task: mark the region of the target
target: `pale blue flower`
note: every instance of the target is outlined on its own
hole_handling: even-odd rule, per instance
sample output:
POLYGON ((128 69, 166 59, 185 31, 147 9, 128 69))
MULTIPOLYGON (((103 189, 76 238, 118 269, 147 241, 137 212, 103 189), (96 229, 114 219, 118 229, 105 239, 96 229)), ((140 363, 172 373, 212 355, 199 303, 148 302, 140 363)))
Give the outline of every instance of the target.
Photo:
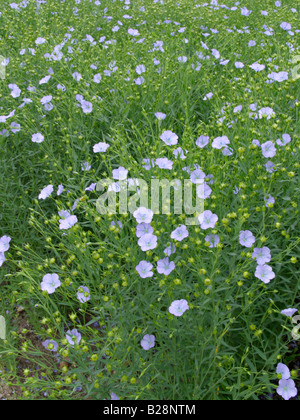
POLYGON ((61 286, 61 283, 57 274, 46 274, 43 278, 43 280, 41 284, 41 289, 42 291, 46 291, 50 294, 53 294, 58 287, 61 286))
POLYGON ((21 92, 20 88, 15 84, 9 84, 8 86, 11 91, 11 96, 14 98, 18 98, 20 96, 21 92))
POLYGON ((171 161, 167 158, 157 158, 155 162, 158 167, 162 169, 166 169, 171 170, 173 166, 173 162, 171 161))
POLYGON ((54 340, 49 339, 45 340, 42 344, 46 349, 52 351, 52 352, 56 352, 58 348, 58 343, 54 340), (49 347, 50 344, 50 349, 49 347))
POLYGON ((181 225, 175 229, 171 234, 171 238, 175 240, 180 241, 184 240, 185 238, 189 236, 189 233, 185 225, 181 225))
POLYGON ((280 363, 277 366, 276 373, 282 377, 280 379, 288 380, 290 377, 291 376, 289 368, 284 364, 280 363))
POLYGON ((59 222, 60 222, 59 229, 61 230, 65 230, 69 229, 75 225, 78 221, 77 217, 73 215, 72 215, 64 219, 60 219, 59 222))
POLYGON ((169 308, 169 312, 174 315, 179 317, 183 315, 185 311, 189 309, 189 307, 188 302, 184 299, 180 299, 182 300, 174 300, 169 308))
POLYGON ((155 346, 155 336, 153 335, 146 334, 141 341, 141 345, 144 350, 149 350, 155 346))
POLYGON ((38 37, 35 41, 36 45, 41 45, 45 43, 46 41, 46 39, 41 37, 38 37))
POLYGON ((258 265, 256 269, 255 276, 256 277, 266 284, 270 283, 271 280, 275 278, 275 274, 273 271, 272 267, 266 264, 262 265, 258 265))
POLYGON ((214 228, 218 220, 218 216, 217 215, 212 213, 210 210, 206 210, 198 216, 198 218, 201 228, 202 229, 206 230, 210 228, 214 228))
POLYGON ((93 81, 98 84, 101 82, 102 78, 101 74, 96 74, 94 77, 93 81))
POLYGON ((165 131, 164 131, 160 137, 166 145, 170 146, 175 145, 178 143, 178 137, 176 134, 169 130, 165 131))
POLYGON ((246 247, 250 249, 255 242, 255 238, 251 231, 247 230, 245 231, 241 231, 239 237, 239 241, 241 245, 246 247))
POLYGON ((76 344, 78 345, 80 343, 81 339, 81 335, 78 331, 77 329, 71 329, 73 330, 68 330, 66 334, 66 338, 69 343, 72 347, 76 344))
POLYGON ((206 177, 205 173, 201 170, 199 169, 197 169, 190 173, 190 179, 193 184, 203 184, 204 182, 205 177, 206 177))
POLYGON ((291 136, 288 134, 286 133, 282 135, 282 141, 281 139, 277 139, 276 142, 279 146, 285 146, 291 142, 291 136))
POLYGON ((266 158, 271 158, 275 156, 276 154, 276 148, 273 142, 271 141, 267 141, 261 145, 262 151, 263 156, 266 158))
POLYGON ((145 224, 151 223, 153 216, 153 211, 144 207, 139 207, 133 214, 138 224, 139 223, 147 223, 145 224))
POLYGON ((136 269, 139 274, 141 278, 145 278, 152 277, 154 273, 151 271, 153 267, 154 266, 150 263, 146 261, 140 261, 140 262, 136 267, 136 269))
POLYGON ((252 255, 252 258, 256 261, 258 265, 263 265, 271 261, 271 253, 269 248, 268 247, 264 247, 262 248, 254 248, 252 255))
POLYGON ((37 143, 42 143, 44 140, 44 136, 40 133, 35 133, 37 134, 33 134, 32 137, 32 142, 37 143))
POLYGON ((164 253, 165 255, 170 256, 175 253, 176 253, 176 247, 174 243, 170 244, 165 248, 164 253))
POLYGON ((175 264, 174 262, 170 262, 168 257, 165 258, 157 261, 157 270, 159 274, 169 275, 175 268, 175 264))
POLYGON ((3 253, 9 250, 10 245, 9 244, 11 240, 11 238, 7 236, 2 236, 0 239, 0 253, 3 253))
POLYGON ((84 100, 81 101, 81 105, 82 111, 86 114, 88 114, 92 112, 93 110, 93 106, 91 102, 84 100))
POLYGON ((61 183, 58 187, 57 194, 57 196, 60 196, 64 190, 64 188, 62 184, 61 183))
POLYGON ((119 167, 119 168, 112 171, 113 179, 121 180, 125 180, 127 178, 128 170, 127 170, 123 167, 119 167))
POLYGON ((136 236, 139 238, 146 234, 151 234, 153 233, 153 229, 150 223, 141 223, 137 225, 136 230, 136 236))
POLYGON ((286 379, 282 379, 279 381, 279 385, 276 391, 278 395, 283 396, 281 397, 285 400, 289 400, 289 399, 297 396, 297 389, 295 385, 295 383, 292 379, 284 380, 286 379))
POLYGON ((209 248, 214 248, 218 246, 216 245, 218 245, 220 241, 220 237, 218 235, 210 234, 205 237, 205 241, 209 243, 209 248))
POLYGON ((164 120, 166 118, 166 114, 165 114, 161 112, 156 112, 158 113, 155 113, 156 118, 159 120, 164 120))
POLYGON ((299 309, 291 308, 287 308, 289 309, 285 309, 281 311, 281 314, 286 315, 288 317, 292 317, 298 310, 299 309))
POLYGON ((94 153, 105 153, 110 146, 110 145, 104 142, 100 142, 100 143, 94 145, 93 148, 94 153))
POLYGON ((49 185, 43 189, 39 195, 39 197, 37 198, 45 200, 47 198, 51 195, 54 189, 52 185, 51 184, 49 185))
POLYGON ((75 71, 72 75, 73 77, 76 81, 80 81, 82 79, 82 75, 80 73, 76 72, 75 71))
POLYGON ((78 300, 82 303, 84 303, 90 300, 90 293, 88 287, 82 286, 81 285, 78 289, 77 296, 78 300))
POLYGON ((209 142, 209 136, 207 136, 201 135, 196 141, 196 145, 201 148, 204 148, 209 142))
POLYGON ((0 252, 0 267, 2 267, 3 263, 6 261, 5 254, 2 252, 0 252))
POLYGON ((218 137, 213 140, 212 147, 216 149, 220 149, 230 144, 230 142, 227 136, 220 136, 222 137, 218 137))
POLYGON ((153 249, 157 247, 157 236, 156 236, 152 234, 145 234, 139 239, 138 244, 141 248, 141 250, 145 252, 146 251, 153 249))

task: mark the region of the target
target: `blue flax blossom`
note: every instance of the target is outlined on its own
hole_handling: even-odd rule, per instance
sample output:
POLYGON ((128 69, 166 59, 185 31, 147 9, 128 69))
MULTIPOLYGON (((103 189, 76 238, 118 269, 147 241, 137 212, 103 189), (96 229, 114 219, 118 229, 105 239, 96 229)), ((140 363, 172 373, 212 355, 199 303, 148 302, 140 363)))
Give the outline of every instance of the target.
POLYGON ((166 169, 171 170, 173 166, 173 162, 166 158, 157 158, 155 162, 158 167, 162 169, 166 169))
POLYGON ((37 198, 45 200, 47 198, 52 194, 53 190, 54 190, 53 185, 49 184, 51 185, 49 185, 43 189, 39 195, 39 197, 37 198))
POLYGON ((136 68, 136 73, 140 75, 141 75, 141 74, 146 72, 146 69, 144 65, 138 65, 136 68))
POLYGON ((241 245, 246 247, 250 249, 255 242, 255 238, 251 231, 247 230, 245 231, 241 231, 239 237, 239 241, 241 245))
POLYGON ((164 120, 166 118, 166 114, 165 114, 161 112, 157 112, 156 114, 155 112, 155 117, 159 120, 164 120))
POLYGON ((60 223, 59 228, 61 230, 65 230, 69 229, 75 225, 78 221, 77 217, 73 215, 70 215, 64 219, 60 219, 59 222, 60 223))
POLYGON ((276 154, 276 148, 273 142, 272 141, 268 141, 261 145, 262 151, 263 156, 266 158, 271 158, 275 156, 276 154))
POLYGON ((166 275, 166 276, 170 274, 175 268, 175 264, 174 262, 170 262, 168 257, 163 258, 165 259, 158 260, 157 265, 157 269, 158 273, 166 275))
POLYGON ((14 98, 18 98, 20 96, 21 92, 20 88, 15 84, 9 84, 8 86, 11 91, 11 96, 14 98))
POLYGON ((66 338, 69 343, 72 347, 76 344, 78 345, 80 343, 81 339, 81 335, 78 331, 77 329, 71 329, 73 330, 68 330, 66 334, 66 338))
POLYGON ((37 143, 42 143, 44 140, 44 136, 40 133, 35 133, 37 134, 33 134, 32 137, 32 142, 37 143))
POLYGON ((78 300, 82 303, 84 303, 90 300, 90 293, 88 287, 82 286, 81 285, 78 289, 77 296, 78 300))
POLYGON ((96 74, 93 79, 94 83, 100 84, 99 83, 101 82, 102 78, 101 74, 96 74))
POLYGON ((164 253, 166 256, 170 256, 175 253, 176 253, 176 247, 174 243, 170 244, 165 248, 164 253))
POLYGON ((198 185, 196 190, 197 194, 198 197, 202 199, 206 199, 211 195, 212 191, 213 190, 209 187, 208 183, 204 182, 202 185, 198 185))
POLYGON ((213 140, 212 147, 216 149, 220 149, 227 146, 230 142, 227 136, 220 136, 222 137, 218 137, 213 140))
POLYGON ((136 267, 136 269, 139 274, 141 278, 146 278, 151 277, 153 276, 153 272, 151 271, 153 267, 154 266, 150 263, 146 261, 140 261, 140 262, 136 267))
POLYGON ((201 228, 202 229, 206 230, 210 228, 214 228, 218 220, 218 216, 217 215, 212 213, 210 210, 206 210, 198 216, 198 218, 201 228))
POLYGON ((263 107, 265 108, 261 108, 258 112, 258 115, 259 119, 266 118, 268 120, 273 116, 275 116, 275 113, 272 108, 268 107, 263 107))
POLYGON ((0 252, 0 267, 2 267, 3 263, 6 261, 5 254, 2 252, 0 252))
POLYGON ((128 29, 128 34, 130 34, 132 36, 139 36, 140 34, 138 30, 134 29, 130 29, 132 28, 128 29))
POLYGON ((291 376, 289 368, 284 364, 280 363, 278 363, 276 371, 277 375, 280 375, 280 379, 288 380, 290 377, 291 376))
POLYGON ((164 131, 160 137, 162 141, 163 140, 165 144, 169 146, 176 145, 178 142, 178 137, 176 134, 169 130, 165 131, 164 131))
POLYGON ((127 178, 128 170, 127 170, 123 167, 119 167, 119 168, 112 171, 113 179, 121 180, 125 180, 127 178))
POLYGON ((298 310, 299 309, 292 308, 288 308, 283 310, 282 309, 281 314, 282 314, 288 317, 292 317, 298 310))
POLYGON ((62 184, 61 183, 58 187, 57 194, 57 196, 60 196, 64 190, 64 188, 62 184))
POLYGON ((263 71, 265 69, 265 65, 261 64, 256 62, 249 66, 250 68, 257 72, 263 71))
POLYGON ((177 160, 178 156, 180 159, 184 160, 186 159, 186 155, 185 157, 184 152, 188 153, 189 152, 185 151, 180 147, 176 148, 178 149, 173 150, 173 154, 177 160))
POLYGON ((0 238, 0 253, 3 253, 9 250, 10 245, 9 244, 11 240, 11 238, 7 236, 4 236, 0 238))
POLYGON ((280 26, 281 28, 282 29, 288 31, 290 31, 292 27, 291 24, 290 24, 286 22, 282 22, 280 26))
POLYGON ((153 211, 144 207, 139 207, 133 214, 138 224, 139 223, 144 223, 148 224, 151 223, 153 216, 153 211))
POLYGON ((185 311, 187 311, 189 308, 188 302, 184 299, 180 299, 182 300, 174 300, 169 308, 169 312, 174 315, 178 317, 183 315, 185 311))
POLYGON ((110 145, 104 142, 102 142, 95 144, 93 147, 94 154, 95 153, 105 153, 110 146, 110 145))
POLYGON ((255 259, 258 265, 263 265, 271 261, 271 253, 269 248, 268 247, 264 247, 262 248, 254 248, 252 255, 252 258, 255 259))
POLYGON ((141 345, 143 349, 147 351, 154 347, 155 345, 155 336, 153 335, 146 334, 141 341, 141 345))
POLYGON ((268 76, 269 79, 273 81, 281 82, 287 80, 288 80, 288 72, 284 71, 282 71, 277 73, 275 72, 271 72, 268 76))
POLYGON ((54 340, 49 339, 45 340, 42 344, 46 349, 52 351, 52 352, 56 352, 58 348, 58 343, 54 340))
POLYGON ((285 400, 288 400, 292 398, 297 396, 297 389, 295 385, 295 383, 292 379, 284 380, 286 379, 282 379, 279 381, 279 385, 276 391, 278 395, 283 396, 281 397, 285 400))
POLYGON ((194 170, 196 171, 191 172, 190 177, 192 183, 197 184, 203 184, 204 180, 206 176, 204 172, 199 169, 194 170))
POLYGON ((35 44, 37 45, 41 45, 45 43, 46 41, 46 39, 41 37, 39 37, 35 40, 35 44))
POLYGON ((205 237, 205 240, 208 244, 209 242, 209 248, 214 248, 218 246, 216 245, 218 245, 220 241, 220 237, 217 235, 210 234, 205 237))
POLYGON ((196 145, 200 148, 204 148, 209 142, 209 136, 201 135, 201 136, 197 138, 196 143, 196 145))
POLYGON ((43 280, 41 284, 41 289, 42 291, 46 291, 50 294, 53 294, 58 287, 61 286, 61 283, 57 274, 46 274, 43 278, 43 280))
POLYGON ((262 265, 258 265, 256 269, 255 276, 256 277, 266 284, 270 283, 271 280, 275 278, 275 274, 273 271, 272 267, 266 264, 262 265))
POLYGON ((178 241, 182 241, 184 239, 189 236, 188 230, 187 229, 185 225, 181 225, 175 229, 171 234, 171 238, 178 241))
POLYGON ((84 100, 81 101, 81 105, 82 111, 86 114, 88 114, 92 112, 93 110, 93 106, 91 102, 84 100))
POLYGON ((291 142, 291 136, 288 134, 286 133, 282 135, 282 141, 281 139, 277 139, 276 142, 279 146, 285 146, 291 142))
POLYGON ((269 205, 273 205, 275 202, 275 198, 269 194, 269 196, 267 197, 265 197, 266 205, 267 208, 271 206, 269 205))
POLYGON ((51 78, 51 75, 47 75, 49 76, 46 76, 39 81, 39 83, 40 85, 45 84, 47 84, 51 78))
POLYGON ((150 224, 151 223, 141 223, 137 225, 136 230, 136 236, 139 238, 146 234, 152 234, 154 229, 152 227, 150 224))
POLYGON ((145 234, 139 239, 138 244, 141 248, 141 250, 145 252, 146 251, 153 249, 157 247, 157 236, 156 236, 152 234, 145 234))

